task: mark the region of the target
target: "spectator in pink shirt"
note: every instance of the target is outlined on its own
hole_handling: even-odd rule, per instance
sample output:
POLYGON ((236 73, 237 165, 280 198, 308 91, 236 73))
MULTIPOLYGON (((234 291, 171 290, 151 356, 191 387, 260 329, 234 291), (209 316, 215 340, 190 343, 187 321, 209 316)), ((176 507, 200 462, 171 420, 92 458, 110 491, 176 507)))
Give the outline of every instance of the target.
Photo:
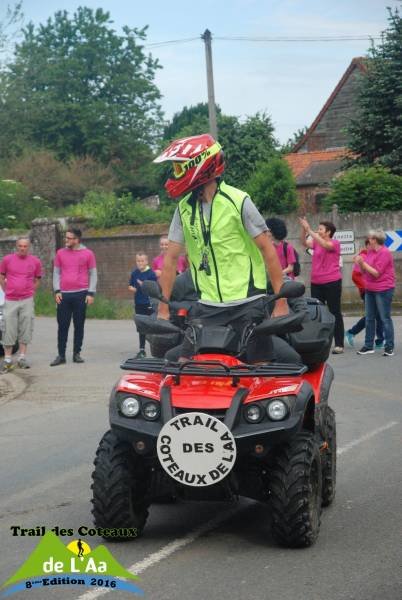
POLYGON ((279 218, 273 217, 266 220, 266 224, 272 236, 274 245, 281 265, 283 274, 290 278, 294 279, 294 266, 297 261, 296 260, 295 251, 291 243, 285 241, 287 234, 287 228, 285 222, 279 218))
MULTIPOLYGON (((169 241, 167 236, 161 236, 159 245, 161 254, 154 258, 152 262, 152 269, 155 273, 158 279, 161 274, 164 262, 164 258, 168 249, 169 241)), ((188 267, 188 262, 185 256, 180 255, 178 259, 177 266, 177 274, 184 272, 188 267)))
POLYGON ((6 373, 12 370, 15 366, 12 361, 12 352, 14 344, 18 341, 19 345, 19 355, 16 364, 21 368, 30 368, 26 358, 27 345, 31 342, 33 330, 34 308, 34 294, 42 276, 42 267, 39 258, 29 253, 30 241, 28 237, 19 237, 16 243, 16 253, 6 255, 2 260, 0 266, 0 285, 5 291, 4 319, 5 325, 2 341, 5 357, 1 373, 6 373))
POLYGON ((363 274, 365 289, 366 328, 364 345, 357 353, 361 355, 374 353, 375 322, 376 314, 376 307, 383 326, 385 343, 383 356, 394 356, 394 329, 391 314, 391 308, 395 285, 395 272, 392 254, 384 245, 386 235, 382 229, 369 231, 368 239, 369 243, 367 255, 364 257, 360 254, 354 257, 354 261, 360 268, 363 274))
POLYGON ((318 231, 314 233, 305 217, 300 219, 301 227, 301 242, 305 247, 313 250, 311 278, 311 296, 328 305, 328 308, 335 318, 335 329, 334 333, 335 345, 332 354, 340 354, 344 352, 344 324, 341 310, 342 276, 340 268, 340 244, 338 240, 332 239, 337 227, 331 222, 325 221, 319 223, 318 231))
POLYGON ((57 366, 66 363, 66 349, 69 329, 72 317, 74 326, 73 355, 73 362, 83 364, 84 360, 80 355, 83 341, 86 307, 94 302, 94 297, 96 290, 97 276, 96 261, 93 252, 85 247, 81 242, 82 233, 79 229, 71 228, 66 231, 65 238, 65 248, 58 250, 54 261, 53 280, 54 293, 57 306, 58 338, 58 354, 49 366, 57 366))

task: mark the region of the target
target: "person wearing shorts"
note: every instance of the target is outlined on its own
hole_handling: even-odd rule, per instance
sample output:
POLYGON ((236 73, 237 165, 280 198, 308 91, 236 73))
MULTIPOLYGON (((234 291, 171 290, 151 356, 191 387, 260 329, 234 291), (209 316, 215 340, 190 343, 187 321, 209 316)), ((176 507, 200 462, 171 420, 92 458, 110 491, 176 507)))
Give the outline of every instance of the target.
POLYGON ((7 373, 14 369, 16 365, 20 368, 29 368, 30 366, 26 358, 27 347, 32 339, 34 315, 34 294, 39 284, 42 274, 42 267, 40 259, 30 253, 30 240, 26 237, 19 237, 16 243, 16 252, 5 256, 0 263, 0 284, 5 292, 4 317, 5 329, 2 336, 5 357, 0 373, 7 373), (19 354, 15 365, 12 358, 13 347, 18 342, 19 346, 19 354))

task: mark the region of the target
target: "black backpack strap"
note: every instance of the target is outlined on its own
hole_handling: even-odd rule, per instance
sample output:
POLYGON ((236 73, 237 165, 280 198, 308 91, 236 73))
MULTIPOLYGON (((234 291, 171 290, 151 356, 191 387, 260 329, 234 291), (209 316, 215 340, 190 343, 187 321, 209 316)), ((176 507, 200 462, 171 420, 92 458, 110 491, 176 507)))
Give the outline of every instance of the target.
POLYGON ((288 248, 288 244, 285 240, 283 243, 284 253, 286 261, 286 266, 289 266, 288 259, 288 251, 287 253, 288 248))

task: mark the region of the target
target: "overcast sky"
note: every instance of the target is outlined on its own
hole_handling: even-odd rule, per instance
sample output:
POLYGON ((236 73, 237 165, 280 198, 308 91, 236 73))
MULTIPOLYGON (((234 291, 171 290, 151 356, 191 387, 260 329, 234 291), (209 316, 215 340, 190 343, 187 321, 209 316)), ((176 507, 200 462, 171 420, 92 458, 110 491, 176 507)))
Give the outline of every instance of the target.
POLYGON ((163 95, 162 106, 168 119, 184 106, 207 100, 205 57, 204 45, 199 36, 208 28, 212 32, 213 40, 212 44, 216 101, 224 113, 242 117, 264 111, 272 117, 277 138, 283 143, 298 129, 311 124, 353 58, 366 54, 370 41, 270 42, 219 40, 219 37, 240 37, 361 36, 378 36, 387 26, 387 7, 401 7, 401 0, 192 0, 185 1, 163 0, 23 0, 23 7, 26 22, 42 23, 57 10, 64 9, 72 13, 79 5, 108 10, 117 30, 122 26, 139 27, 149 25, 147 44, 191 38, 198 38, 190 42, 148 47, 154 57, 158 57, 163 68, 157 75, 156 82, 163 95))

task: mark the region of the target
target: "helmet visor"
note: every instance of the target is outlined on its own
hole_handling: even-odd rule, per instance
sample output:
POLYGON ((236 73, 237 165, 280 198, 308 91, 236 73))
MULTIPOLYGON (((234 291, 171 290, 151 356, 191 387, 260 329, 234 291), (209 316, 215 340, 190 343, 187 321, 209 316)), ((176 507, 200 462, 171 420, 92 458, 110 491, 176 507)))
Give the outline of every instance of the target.
POLYGON ((173 171, 173 175, 175 179, 179 179, 183 177, 191 168, 199 166, 207 160, 217 154, 221 149, 219 142, 215 142, 211 147, 203 151, 199 154, 193 158, 184 162, 172 161, 173 171))

